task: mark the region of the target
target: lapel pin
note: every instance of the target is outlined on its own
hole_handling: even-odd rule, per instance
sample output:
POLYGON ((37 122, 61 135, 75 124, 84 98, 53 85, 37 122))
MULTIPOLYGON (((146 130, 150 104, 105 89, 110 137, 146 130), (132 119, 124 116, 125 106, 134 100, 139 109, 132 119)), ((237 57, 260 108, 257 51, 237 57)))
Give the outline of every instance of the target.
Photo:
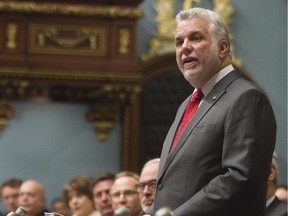
POLYGON ((211 99, 214 100, 216 99, 216 96, 215 96, 211 99))

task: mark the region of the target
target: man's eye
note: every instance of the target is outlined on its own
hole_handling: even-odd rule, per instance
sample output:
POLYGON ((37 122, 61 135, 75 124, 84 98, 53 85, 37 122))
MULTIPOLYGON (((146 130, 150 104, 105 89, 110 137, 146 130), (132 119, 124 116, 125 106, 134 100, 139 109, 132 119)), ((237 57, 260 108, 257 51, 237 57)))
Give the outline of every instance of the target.
POLYGON ((175 42, 176 47, 178 47, 182 46, 183 42, 184 41, 178 40, 175 42))
POLYGON ((191 41, 200 41, 201 40, 201 36, 199 35, 193 35, 191 39, 193 40, 191 41))

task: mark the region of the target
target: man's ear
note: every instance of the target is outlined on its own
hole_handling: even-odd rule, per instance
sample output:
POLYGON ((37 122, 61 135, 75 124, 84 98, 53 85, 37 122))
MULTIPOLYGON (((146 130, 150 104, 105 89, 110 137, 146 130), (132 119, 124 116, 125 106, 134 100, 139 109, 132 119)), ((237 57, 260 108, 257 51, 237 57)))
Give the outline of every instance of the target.
POLYGON ((273 166, 271 166, 270 173, 268 177, 268 180, 273 181, 276 177, 276 168, 273 166))
POLYGON ((219 57, 222 59, 228 55, 229 54, 229 50, 230 46, 229 42, 225 40, 221 40, 219 43, 219 57))

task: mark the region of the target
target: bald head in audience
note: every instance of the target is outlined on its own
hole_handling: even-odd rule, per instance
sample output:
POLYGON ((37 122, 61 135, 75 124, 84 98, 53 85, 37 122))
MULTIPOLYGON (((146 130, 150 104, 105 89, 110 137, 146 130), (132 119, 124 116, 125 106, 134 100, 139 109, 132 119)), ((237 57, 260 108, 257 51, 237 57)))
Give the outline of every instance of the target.
POLYGON ((27 212, 25 216, 40 216, 44 215, 44 211, 46 211, 45 206, 46 201, 44 187, 38 182, 32 179, 31 179, 24 181, 20 187, 19 192, 19 206, 23 207, 27 212))

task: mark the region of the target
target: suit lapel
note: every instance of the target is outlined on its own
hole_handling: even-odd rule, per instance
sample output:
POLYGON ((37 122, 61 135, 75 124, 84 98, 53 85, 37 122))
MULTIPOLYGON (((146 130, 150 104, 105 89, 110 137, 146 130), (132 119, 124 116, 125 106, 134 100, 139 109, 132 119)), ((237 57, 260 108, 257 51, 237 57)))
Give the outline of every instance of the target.
POLYGON ((168 133, 164 143, 163 153, 161 154, 162 165, 160 169, 159 177, 161 177, 169 166, 180 149, 181 149, 188 137, 201 120, 206 114, 214 105, 225 93, 229 85, 236 79, 241 77, 240 73, 236 70, 234 70, 218 82, 213 88, 210 92, 203 100, 200 106, 194 116, 191 120, 187 125, 171 153, 169 155, 170 148, 173 140, 176 133, 186 107, 191 97, 191 96, 186 99, 180 109, 175 119, 175 121, 172 125, 168 133))
MULTIPOLYGON (((169 154, 171 146, 177 131, 182 119, 186 107, 188 103, 191 98, 191 94, 181 105, 175 117, 175 119, 171 126, 164 142, 163 151, 162 150, 160 165, 159 170, 163 170, 164 163, 166 165, 165 161, 170 154, 169 154)), ((160 172, 159 173, 160 175, 160 172)))

